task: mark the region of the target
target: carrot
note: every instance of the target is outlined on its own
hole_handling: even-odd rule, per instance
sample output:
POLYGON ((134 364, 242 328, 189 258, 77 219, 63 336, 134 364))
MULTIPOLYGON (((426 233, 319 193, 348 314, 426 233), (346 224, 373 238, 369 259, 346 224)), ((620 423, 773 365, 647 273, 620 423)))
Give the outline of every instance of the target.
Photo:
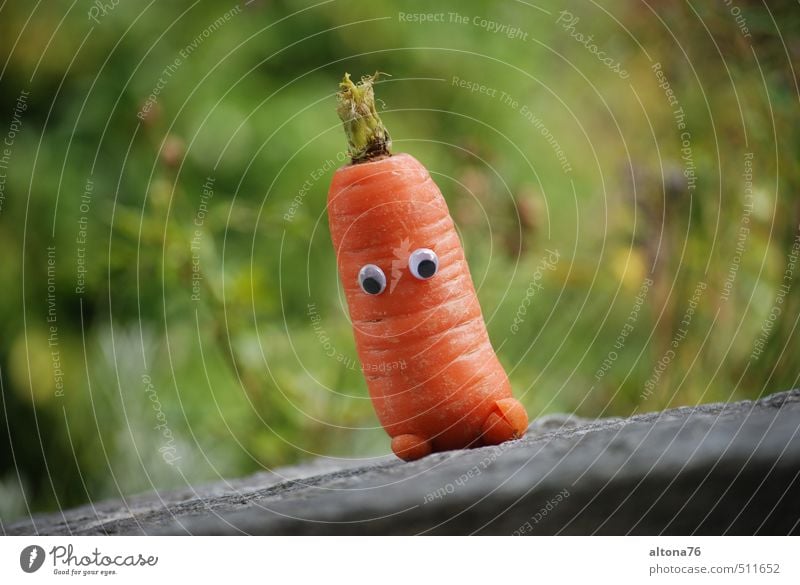
POLYGON ((529 420, 523 406, 513 398, 509 380, 491 345, 460 241, 442 194, 423 165, 409 154, 391 154, 391 140, 375 109, 373 90, 374 75, 354 84, 346 73, 338 95, 338 111, 347 135, 352 163, 335 171, 328 197, 329 224, 339 272, 353 325, 358 354, 377 416, 391 438, 392 451, 407 462, 438 451, 496 444, 524 435, 529 420))

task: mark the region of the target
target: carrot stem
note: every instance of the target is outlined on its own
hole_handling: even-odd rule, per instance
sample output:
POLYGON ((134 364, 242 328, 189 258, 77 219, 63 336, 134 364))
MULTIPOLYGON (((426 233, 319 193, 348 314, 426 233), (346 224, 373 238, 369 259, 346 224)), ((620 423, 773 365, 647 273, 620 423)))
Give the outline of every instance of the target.
POLYGON ((364 76, 358 84, 354 83, 350 78, 349 73, 345 73, 343 80, 339 85, 337 112, 342 121, 349 145, 348 153, 354 165, 390 156, 391 139, 376 110, 374 97, 373 84, 379 73, 371 76, 364 76))

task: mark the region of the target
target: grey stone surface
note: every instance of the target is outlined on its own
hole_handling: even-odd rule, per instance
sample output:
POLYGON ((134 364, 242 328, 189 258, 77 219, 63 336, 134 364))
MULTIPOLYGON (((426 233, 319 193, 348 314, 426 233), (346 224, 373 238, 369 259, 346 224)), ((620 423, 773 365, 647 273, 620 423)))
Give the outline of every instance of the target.
POLYGON ((542 534, 787 534, 800 532, 800 389, 753 401, 685 407, 623 419, 590 420, 555 414, 533 421, 525 438, 496 447, 436 454, 408 464, 388 456, 366 464, 320 461, 197 488, 103 502, 6 526, 9 534, 542 534))

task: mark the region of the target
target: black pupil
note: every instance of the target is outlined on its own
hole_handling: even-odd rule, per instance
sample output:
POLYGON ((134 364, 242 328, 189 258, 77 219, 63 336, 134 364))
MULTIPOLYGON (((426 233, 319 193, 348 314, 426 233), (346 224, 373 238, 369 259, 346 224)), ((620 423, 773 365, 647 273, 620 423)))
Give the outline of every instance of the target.
POLYGON ((369 277, 363 280, 363 287, 366 292, 370 294, 377 294, 381 291, 381 286, 377 279, 369 277))
POLYGON ((436 267, 435 263, 431 260, 426 259, 419 263, 418 268, 418 274, 424 278, 429 278, 435 274, 436 267))

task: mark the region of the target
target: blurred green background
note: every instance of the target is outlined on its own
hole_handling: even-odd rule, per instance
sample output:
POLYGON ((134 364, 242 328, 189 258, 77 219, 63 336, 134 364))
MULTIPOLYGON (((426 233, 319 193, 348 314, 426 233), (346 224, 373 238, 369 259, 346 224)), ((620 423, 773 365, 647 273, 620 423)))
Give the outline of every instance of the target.
POLYGON ((680 405, 750 398, 795 386, 798 378, 800 290, 791 254, 800 222, 798 71, 800 15, 796 2, 661 3, 465 2, 251 2, 90 3, 58 1, 41 5, 15 0, 0 6, 0 156, 0 251, 0 373, 3 413, 0 436, 0 520, 149 489, 192 485, 321 456, 353 459, 387 454, 390 444, 372 412, 339 289, 325 211, 327 187, 345 144, 335 112, 335 91, 342 74, 388 73, 375 88, 396 150, 409 152, 426 164, 446 196, 461 235, 494 345, 532 419, 553 411, 590 417, 624 415, 680 405), (411 23, 405 13, 437 13, 432 21, 411 23), (677 102, 669 104, 665 79, 677 102))

